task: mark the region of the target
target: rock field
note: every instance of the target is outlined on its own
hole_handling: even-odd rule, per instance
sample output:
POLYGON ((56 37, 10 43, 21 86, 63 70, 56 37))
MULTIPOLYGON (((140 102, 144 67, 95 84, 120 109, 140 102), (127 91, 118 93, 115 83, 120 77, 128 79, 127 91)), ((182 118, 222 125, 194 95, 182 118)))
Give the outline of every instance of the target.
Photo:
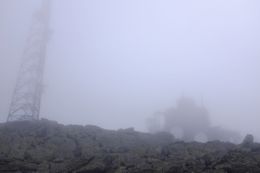
POLYGON ((253 136, 249 135, 245 138, 243 143, 238 145, 230 143, 215 141, 204 143, 193 142, 187 143, 177 140, 171 135, 167 133, 162 133, 152 134, 137 132, 133 128, 119 130, 115 131, 111 130, 106 130, 95 126, 63 125, 56 122, 44 120, 39 121, 25 122, 11 122, 0 124, 0 173, 260 173, 260 144, 254 143, 253 136))

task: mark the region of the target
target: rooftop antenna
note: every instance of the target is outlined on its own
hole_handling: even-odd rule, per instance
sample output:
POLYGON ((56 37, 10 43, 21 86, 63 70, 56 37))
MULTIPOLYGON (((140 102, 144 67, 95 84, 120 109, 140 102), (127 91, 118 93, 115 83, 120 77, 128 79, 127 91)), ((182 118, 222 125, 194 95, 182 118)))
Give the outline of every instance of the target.
POLYGON ((49 23, 50 19, 50 0, 43 0, 42 3, 41 8, 34 14, 30 32, 27 41, 22 57, 22 60, 12 98, 8 116, 7 121, 25 121, 38 120, 40 112, 41 100, 43 85, 43 80, 44 68, 46 56, 47 45, 50 35, 49 23))

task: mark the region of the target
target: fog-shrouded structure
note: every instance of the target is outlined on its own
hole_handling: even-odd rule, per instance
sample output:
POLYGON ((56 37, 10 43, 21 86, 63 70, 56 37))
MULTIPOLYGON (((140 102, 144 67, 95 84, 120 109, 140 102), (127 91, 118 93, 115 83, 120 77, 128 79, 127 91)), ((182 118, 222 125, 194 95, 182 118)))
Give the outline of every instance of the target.
POLYGON ((42 86, 43 77, 45 60, 46 54, 47 43, 49 38, 49 32, 50 4, 50 0, 42 0, 42 7, 34 14, 34 18, 24 52, 22 56, 22 60, 21 65, 13 95, 7 120, 8 121, 34 120, 39 120, 40 108, 41 104, 42 86))
MULTIPOLYGON (((175 1, 169 0, 160 1, 156 0, 111 0, 107 1, 83 0, 53 0, 51 4, 51 12, 50 25, 53 33, 49 42, 44 70, 44 92, 41 98, 40 116, 38 107, 33 107, 32 97, 25 102, 24 98, 17 101, 18 97, 15 93, 10 113, 14 120, 25 112, 30 113, 35 108, 35 115, 65 124, 92 124, 108 129, 118 129, 132 127, 139 131, 147 132, 146 121, 156 110, 161 110, 154 123, 160 130, 165 121, 162 115, 169 110, 168 122, 172 119, 170 115, 172 105, 176 110, 175 101, 182 93, 193 98, 198 104, 203 96, 205 108, 210 112, 210 122, 208 132, 210 128, 212 136, 222 136, 228 134, 226 129, 238 130, 243 136, 249 133, 254 135, 256 141, 260 141, 259 131, 260 111, 260 57, 260 22, 260 1, 256 0, 249 1, 239 0, 226 1, 222 0, 175 1)), ((39 24, 39 20, 34 13, 40 7, 43 0, 0 0, 0 122, 5 122, 9 113, 10 105, 21 63, 24 56, 25 48, 35 51, 38 44, 29 45, 28 38, 32 37, 32 25, 39 24)), ((177 136, 183 134, 183 130, 179 127, 173 127, 168 123, 167 128, 177 136)), ((34 86, 32 82, 29 90, 23 90, 19 87, 19 93, 32 93, 34 86)), ((38 28, 32 38, 40 37, 38 28)), ((27 73, 28 80, 33 78, 31 73, 27 73)), ((209 136, 199 132, 195 136, 209 136)), ((33 55, 34 65, 38 60, 33 55)), ((38 91, 38 95, 35 100, 40 100, 38 91)))
POLYGON ((237 132, 219 127, 215 127, 211 125, 209 113, 207 109, 203 105, 201 106, 197 105, 193 99, 186 97, 182 97, 178 99, 176 107, 169 108, 165 111, 156 113, 154 116, 147 121, 149 131, 152 132, 164 131, 172 133, 182 140, 186 141, 190 141, 197 140, 202 142, 205 141, 219 140, 224 141, 236 142, 236 143, 240 142, 241 138, 238 132, 237 132))

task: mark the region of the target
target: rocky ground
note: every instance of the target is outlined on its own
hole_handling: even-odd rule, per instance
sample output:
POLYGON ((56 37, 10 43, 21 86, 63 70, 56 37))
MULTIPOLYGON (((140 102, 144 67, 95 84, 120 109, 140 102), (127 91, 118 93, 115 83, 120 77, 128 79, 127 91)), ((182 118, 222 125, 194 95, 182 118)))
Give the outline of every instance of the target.
POLYGON ((70 125, 66 126, 47 120, 30 122, 12 122, 0 124, 0 173, 158 173, 251 173, 260 173, 260 144, 253 143, 252 136, 248 136, 242 144, 238 145, 216 141, 205 143, 199 143, 195 142, 187 143, 175 140, 174 137, 167 133, 149 134, 137 132, 132 129, 127 129, 115 131, 107 130, 94 126, 82 126, 70 125))

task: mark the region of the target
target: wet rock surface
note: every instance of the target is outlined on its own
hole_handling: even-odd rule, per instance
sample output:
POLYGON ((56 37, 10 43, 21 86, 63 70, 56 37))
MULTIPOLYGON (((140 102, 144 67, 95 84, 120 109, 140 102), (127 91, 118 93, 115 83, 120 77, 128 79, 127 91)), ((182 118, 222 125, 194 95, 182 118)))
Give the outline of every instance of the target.
POLYGON ((30 122, 12 122, 0 124, 0 173, 158 173, 182 173, 186 172, 201 173, 260 173, 260 144, 254 143, 251 135, 247 136, 242 144, 238 145, 216 141, 205 143, 200 143, 194 142, 186 143, 175 140, 173 136, 167 133, 149 134, 137 132, 130 128, 115 131, 107 130, 94 126, 84 126, 70 125, 66 126, 47 120, 30 122))

